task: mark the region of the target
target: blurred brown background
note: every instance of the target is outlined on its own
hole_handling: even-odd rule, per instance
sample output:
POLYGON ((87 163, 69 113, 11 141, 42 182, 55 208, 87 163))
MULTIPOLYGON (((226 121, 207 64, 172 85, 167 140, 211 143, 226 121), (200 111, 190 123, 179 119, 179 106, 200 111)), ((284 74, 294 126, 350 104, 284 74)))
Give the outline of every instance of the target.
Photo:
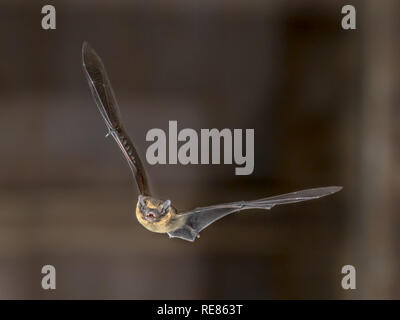
POLYGON ((0 3, 0 298, 76 298, 135 299, 158 298, 285 298, 400 298, 399 280, 400 204, 397 197, 399 184, 398 109, 399 65, 398 40, 400 4, 396 0, 350 1, 357 8, 357 31, 344 31, 341 27, 341 9, 346 1, 266 1, 158 0, 136 1, 50 1, 57 9, 57 29, 49 32, 41 29, 43 1, 7 1, 0 3), (81 67, 81 44, 88 40, 103 58, 120 104, 126 126, 143 158, 148 145, 144 138, 149 129, 157 127, 167 130, 169 120, 178 120, 178 128, 255 128, 255 170, 252 176, 234 176, 234 165, 147 166, 154 190, 160 198, 169 199, 180 209, 242 199, 254 199, 316 186, 343 185, 345 189, 336 195, 312 202, 278 207, 271 212, 255 211, 230 216, 206 229, 194 244, 149 232, 139 225, 133 214, 138 195, 127 166, 114 141, 104 138, 106 129, 92 98, 81 67), (41 289, 41 266, 53 264, 57 271, 57 290, 49 292, 41 289), (357 290, 341 290, 341 267, 346 264, 355 265, 357 272, 357 290))

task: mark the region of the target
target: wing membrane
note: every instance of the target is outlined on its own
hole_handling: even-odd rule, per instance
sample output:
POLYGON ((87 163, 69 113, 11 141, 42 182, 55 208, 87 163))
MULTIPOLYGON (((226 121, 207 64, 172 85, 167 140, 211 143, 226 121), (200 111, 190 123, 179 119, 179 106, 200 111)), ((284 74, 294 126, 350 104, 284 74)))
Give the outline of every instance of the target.
POLYGON ((310 189, 285 194, 256 200, 235 202, 197 208, 191 211, 182 213, 181 215, 186 217, 186 222, 184 227, 173 232, 168 233, 170 237, 176 237, 190 241, 194 241, 201 231, 214 222, 232 213, 247 209, 264 209, 268 210, 277 205, 293 203, 311 200, 320 198, 334 193, 340 191, 342 187, 331 186, 333 187, 326 187, 310 189))
POLYGON ((123 127, 116 98, 107 74, 106 70, 102 61, 95 51, 85 42, 82 48, 82 58, 83 68, 93 97, 111 135, 115 140, 120 148, 128 163, 137 183, 140 193, 144 195, 150 195, 150 193, 145 171, 141 161, 133 144, 123 127))

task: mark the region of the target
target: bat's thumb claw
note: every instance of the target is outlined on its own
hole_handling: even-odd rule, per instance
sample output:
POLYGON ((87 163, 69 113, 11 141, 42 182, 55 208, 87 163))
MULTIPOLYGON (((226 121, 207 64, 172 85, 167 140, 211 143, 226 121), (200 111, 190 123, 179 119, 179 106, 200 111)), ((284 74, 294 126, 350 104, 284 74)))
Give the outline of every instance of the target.
POLYGON ((114 132, 116 131, 116 130, 110 127, 108 132, 105 137, 107 138, 109 136, 114 132))

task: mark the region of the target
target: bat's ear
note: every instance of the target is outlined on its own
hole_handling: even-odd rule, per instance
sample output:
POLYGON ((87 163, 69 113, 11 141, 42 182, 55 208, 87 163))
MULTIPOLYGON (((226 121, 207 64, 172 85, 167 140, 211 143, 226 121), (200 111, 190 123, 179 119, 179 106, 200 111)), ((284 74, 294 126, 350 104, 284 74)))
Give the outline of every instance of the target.
POLYGON ((138 198, 139 203, 143 206, 145 205, 143 199, 142 195, 139 195, 138 198))
POLYGON ((162 210, 164 211, 168 210, 171 205, 171 201, 170 200, 166 200, 163 204, 162 210))

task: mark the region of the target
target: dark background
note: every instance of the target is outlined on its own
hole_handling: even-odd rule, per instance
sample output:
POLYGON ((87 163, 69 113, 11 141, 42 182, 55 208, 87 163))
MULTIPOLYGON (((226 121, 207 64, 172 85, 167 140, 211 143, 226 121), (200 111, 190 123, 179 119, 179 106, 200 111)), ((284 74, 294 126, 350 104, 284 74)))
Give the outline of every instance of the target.
POLYGON ((394 0, 336 1, 210 1, 158 0, 136 1, 7 1, 0 3, 0 298, 66 299, 71 298, 133 299, 274 298, 400 298, 399 274, 399 148, 398 109, 399 65, 398 38, 400 4, 394 0), (92 98, 81 67, 81 44, 88 40, 103 59, 116 92, 127 129, 145 162, 146 132, 152 128, 168 129, 168 120, 178 120, 178 128, 255 128, 255 172, 249 176, 234 176, 234 165, 146 165, 156 196, 170 200, 180 210, 222 202, 259 198, 316 186, 341 185, 345 188, 338 194, 316 201, 279 207, 270 212, 252 211, 227 217, 203 231, 200 239, 192 243, 149 232, 139 225, 134 216, 137 193, 126 164, 115 143, 104 137, 106 129, 92 98), (55 265, 57 272, 57 288, 54 292, 41 289, 41 267, 46 264, 55 265), (351 3, 357 8, 357 30, 344 31, 341 27, 341 7, 351 3), (355 265, 357 272, 357 290, 344 291, 341 287, 341 267, 347 264, 355 265), (57 11, 57 29, 45 31, 41 26, 43 4, 53 4, 57 11))

